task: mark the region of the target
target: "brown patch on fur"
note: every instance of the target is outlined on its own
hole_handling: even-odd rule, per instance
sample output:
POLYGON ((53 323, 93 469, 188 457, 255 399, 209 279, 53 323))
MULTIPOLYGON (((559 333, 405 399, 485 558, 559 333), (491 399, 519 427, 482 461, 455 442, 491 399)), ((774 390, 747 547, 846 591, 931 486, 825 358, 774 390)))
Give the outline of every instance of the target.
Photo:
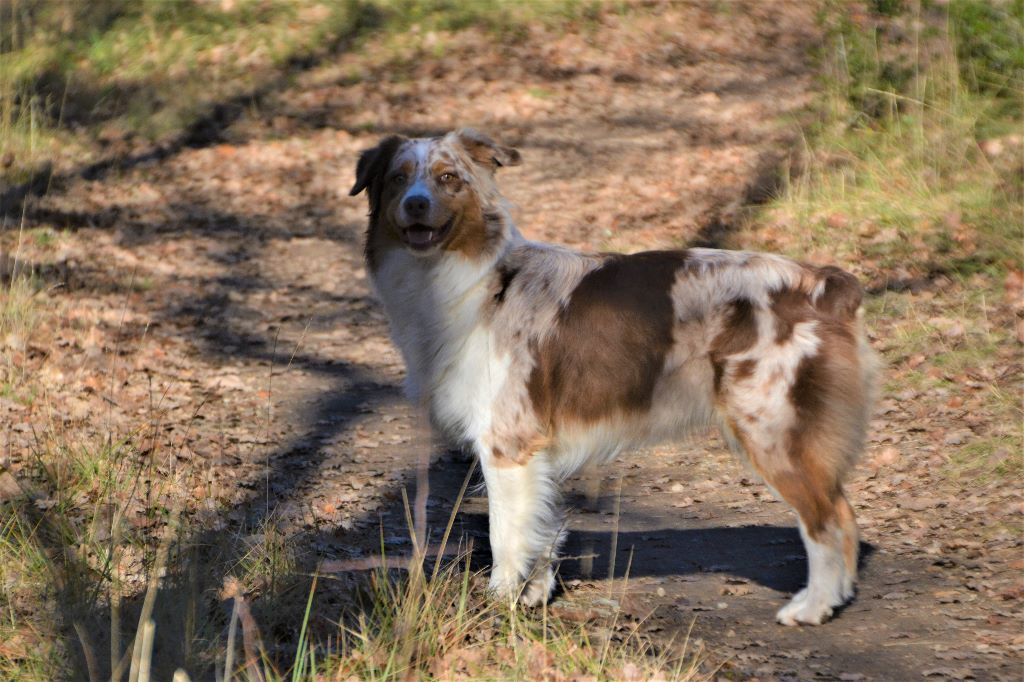
POLYGON ((458 138, 460 142, 475 162, 489 168, 493 171, 500 167, 518 165, 521 161, 521 155, 517 150, 497 144, 493 139, 479 132, 469 128, 465 128, 458 131, 458 138))
POLYGON ((775 319, 776 335, 776 343, 781 344, 787 342, 792 336, 795 326, 800 323, 815 318, 815 313, 807 294, 802 291, 791 289, 783 289, 771 295, 770 308, 775 319))
POLYGON ((838 521, 843 532, 843 552, 844 562, 851 575, 855 575, 857 570, 857 561, 859 550, 859 540, 855 516, 852 506, 841 492, 836 501, 836 508, 838 521))
POLYGON ((495 466, 499 468, 509 468, 526 465, 535 454, 549 447, 551 443, 550 438, 541 434, 536 434, 529 439, 525 439, 518 443, 511 455, 501 448, 496 446, 491 449, 495 466))
POLYGON ((747 359, 737 363, 736 368, 733 374, 733 379, 737 381, 741 381, 750 377, 753 375, 757 365, 757 361, 752 359, 747 359))
POLYGON ((826 266, 818 269, 818 276, 825 281, 824 291, 816 302, 816 307, 824 313, 831 316, 842 319, 853 319, 863 300, 863 291, 860 283, 855 276, 834 266, 826 266))
POLYGON ((604 264, 583 277, 560 316, 556 328, 535 352, 535 364, 528 383, 530 399, 541 423, 549 427, 566 422, 592 423, 616 413, 644 412, 650 408, 654 389, 673 341, 674 312, 671 291, 677 272, 685 264, 687 253, 680 251, 663 251, 608 257, 604 264))
POLYGON ((709 351, 709 357, 712 364, 714 375, 714 389, 716 394, 720 392, 726 359, 730 356, 746 351, 756 343, 758 336, 756 316, 753 304, 748 299, 740 299, 731 303, 731 309, 725 319, 722 331, 718 334, 712 342, 709 351))
POLYGON ((476 258, 488 250, 492 240, 493 232, 485 214, 478 195, 471 190, 447 197, 447 207, 456 218, 456 222, 452 228, 452 235, 443 248, 448 251, 457 251, 470 258, 476 258))
POLYGON ((432 166, 436 179, 444 171, 452 172, 456 177, 446 185, 437 180, 436 198, 444 201, 449 212, 457 219, 452 228, 452 235, 443 246, 446 251, 458 251, 469 258, 478 258, 492 250, 502 234, 504 217, 501 211, 490 210, 484 196, 489 191, 485 188, 493 183, 493 175, 498 167, 516 165, 522 160, 516 150, 499 145, 488 137, 471 129, 464 129, 459 131, 456 137, 457 144, 450 149, 451 156, 444 157, 432 166))
POLYGON ((810 537, 817 540, 837 515, 834 501, 837 495, 841 494, 835 483, 816 466, 800 470, 790 471, 776 474, 768 481, 779 493, 798 513, 805 526, 810 537))
POLYGON ((525 462, 518 461, 518 458, 511 458, 501 449, 495 446, 492 450, 492 454, 495 466, 498 468, 510 468, 524 464, 525 462))
POLYGON ((796 412, 796 422, 793 435, 794 449, 798 449, 801 442, 801 430, 818 425, 825 412, 828 397, 832 393, 824 355, 820 353, 813 356, 804 357, 797 368, 795 380, 790 388, 789 399, 796 412))

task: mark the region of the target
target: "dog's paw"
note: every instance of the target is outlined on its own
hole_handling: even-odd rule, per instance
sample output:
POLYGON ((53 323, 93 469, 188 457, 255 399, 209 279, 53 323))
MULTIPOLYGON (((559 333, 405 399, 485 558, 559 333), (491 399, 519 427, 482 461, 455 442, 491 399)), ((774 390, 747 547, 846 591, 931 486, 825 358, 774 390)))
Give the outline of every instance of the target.
POLYGON ((553 571, 549 566, 542 574, 530 579, 523 590, 519 600, 524 606, 531 607, 539 606, 547 601, 553 590, 555 585, 555 579, 553 571))
POLYGON ((513 603, 519 598, 523 590, 523 582, 519 575, 515 573, 510 573, 495 567, 492 571, 489 581, 487 591, 489 596, 498 601, 513 603))
POLYGON ((842 585, 838 599, 838 603, 833 604, 834 608, 845 604, 851 601, 855 597, 856 591, 856 587, 853 579, 849 577, 845 577, 842 585))
POLYGON ((777 612, 776 618, 779 623, 786 626, 805 625, 820 625, 827 621, 833 614, 833 608, 826 601, 815 598, 809 595, 806 589, 800 592, 785 606, 777 612))

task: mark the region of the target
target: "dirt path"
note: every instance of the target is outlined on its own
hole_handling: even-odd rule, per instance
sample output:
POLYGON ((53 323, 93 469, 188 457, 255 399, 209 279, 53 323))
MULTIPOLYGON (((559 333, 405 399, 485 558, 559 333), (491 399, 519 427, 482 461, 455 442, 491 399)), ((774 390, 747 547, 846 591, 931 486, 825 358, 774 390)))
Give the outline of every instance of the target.
MULTIPOLYGON (((362 201, 347 197, 356 155, 385 132, 425 133, 470 123, 521 149, 525 164, 504 174, 503 185, 527 236, 594 248, 627 250, 715 241, 747 205, 770 189, 774 170, 795 139, 786 118, 808 104, 813 83, 806 49, 817 37, 813 13, 804 3, 726 3, 716 11, 678 6, 657 14, 604 17, 588 36, 559 36, 538 29, 518 45, 501 47, 483 33, 463 32, 429 57, 398 54, 373 60, 349 55, 309 73, 219 134, 228 142, 192 149, 88 180, 79 178, 29 207, 30 220, 74 230, 62 252, 40 265, 50 279, 66 285, 54 298, 80 326, 99 325, 86 341, 57 328, 82 353, 48 366, 49 382, 70 397, 58 409, 66 421, 83 423, 98 416, 127 424, 156 399, 164 415, 166 443, 207 473, 198 520, 209 528, 255 529, 269 517, 319 557, 356 557, 379 545, 377 526, 382 518, 386 544, 400 551, 408 543, 399 500, 416 454, 429 445, 399 395, 402 367, 368 288, 361 261, 362 201), (112 394, 90 377, 111 368, 118 382, 112 394)), ((997 529, 985 536, 986 553, 976 551, 977 509, 1009 502, 979 489, 975 506, 957 503, 956 490, 908 474, 880 444, 901 443, 899 452, 927 457, 929 446, 908 407, 884 404, 869 460, 853 481, 853 499, 863 518, 864 571, 858 600, 826 627, 786 629, 774 625, 773 613, 803 581, 805 560, 792 514, 713 442, 631 454, 613 466, 598 501, 588 501, 583 480, 572 482, 570 554, 597 553, 592 572, 578 561, 565 561, 561 575, 568 587, 555 607, 595 622, 615 607, 661 639, 692 629, 727 675, 813 679, 1020 678, 1019 603, 1001 597, 1014 577, 1004 560, 1019 553, 1019 539, 997 529), (628 593, 607 575, 613 526, 618 523, 616 575, 621 577, 632 553, 628 593)), ((449 452, 435 462, 431 523, 445 519, 467 464, 449 452)), ((469 499, 456 530, 484 538, 483 499, 469 499)), ((15 429, 9 449, 27 448, 28 435, 15 429)), ((9 419, 19 422, 18 407, 4 403, 9 419)))

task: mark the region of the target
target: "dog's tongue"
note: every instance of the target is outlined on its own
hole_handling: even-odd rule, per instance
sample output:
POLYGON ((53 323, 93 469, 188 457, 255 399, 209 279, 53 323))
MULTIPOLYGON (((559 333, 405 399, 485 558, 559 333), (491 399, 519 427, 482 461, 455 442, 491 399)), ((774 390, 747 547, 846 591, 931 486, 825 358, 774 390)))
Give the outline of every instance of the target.
POLYGON ((434 234, 433 230, 426 228, 412 228, 407 231, 407 236, 410 244, 420 246, 426 245, 430 243, 434 234))

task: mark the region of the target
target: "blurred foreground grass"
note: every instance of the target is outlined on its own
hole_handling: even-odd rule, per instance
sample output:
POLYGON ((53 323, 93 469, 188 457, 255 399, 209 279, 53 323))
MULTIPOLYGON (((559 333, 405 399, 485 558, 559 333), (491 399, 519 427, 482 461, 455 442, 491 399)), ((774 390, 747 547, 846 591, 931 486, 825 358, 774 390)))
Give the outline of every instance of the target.
MULTIPOLYGON (((42 434, 35 472, 20 472, 25 495, 0 509, 0 679, 24 681, 129 679, 222 680, 278 681, 463 679, 658 680, 686 682, 707 678, 698 672, 699 651, 693 651, 684 631, 673 643, 656 645, 638 633, 639 626, 617 613, 569 619, 546 609, 530 612, 489 598, 485 591, 486 578, 470 567, 470 550, 453 546, 452 557, 409 563, 409 570, 377 569, 358 582, 339 574, 318 576, 308 550, 276 528, 271 518, 247 538, 242 531, 211 534, 188 527, 181 519, 197 484, 185 466, 171 473, 166 453, 139 453, 137 446, 148 434, 135 433, 116 443, 80 443, 51 429, 42 434), (332 621, 324 619, 322 603, 332 605, 332 621)), ((606 594, 621 599, 628 591, 628 579, 614 582, 606 594)), ((388 556, 390 567, 408 565, 388 556)))

